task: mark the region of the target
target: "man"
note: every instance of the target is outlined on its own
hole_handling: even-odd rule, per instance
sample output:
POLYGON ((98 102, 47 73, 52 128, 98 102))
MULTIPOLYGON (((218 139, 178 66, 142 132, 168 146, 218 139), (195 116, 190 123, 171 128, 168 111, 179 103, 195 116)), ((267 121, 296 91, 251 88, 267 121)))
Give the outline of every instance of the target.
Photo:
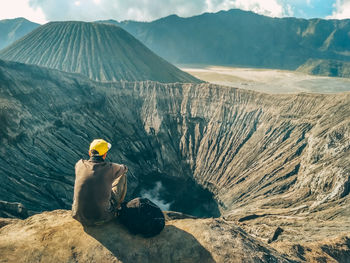
POLYGON ((111 144, 102 139, 95 139, 90 145, 89 153, 90 159, 88 160, 80 160, 76 163, 75 170, 76 176, 74 190, 74 198, 72 208, 72 216, 83 224, 86 225, 98 225, 108 221, 117 216, 119 208, 125 197, 127 188, 127 183, 126 174, 128 170, 126 166, 108 162, 105 161, 108 150, 111 148, 111 144))

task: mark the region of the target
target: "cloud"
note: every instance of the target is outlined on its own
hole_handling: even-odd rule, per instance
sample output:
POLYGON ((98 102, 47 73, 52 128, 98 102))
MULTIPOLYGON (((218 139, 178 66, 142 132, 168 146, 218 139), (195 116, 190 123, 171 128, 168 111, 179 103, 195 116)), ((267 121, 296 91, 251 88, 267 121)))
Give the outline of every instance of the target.
POLYGON ((190 16, 205 11, 205 0, 199 0, 192 1, 182 0, 140 0, 136 1, 114 0, 86 0, 82 1, 62 0, 58 1, 54 0, 30 0, 30 4, 34 7, 40 7, 44 12, 50 21, 61 20, 77 20, 92 21, 102 19, 130 20, 149 21, 172 14, 177 14, 185 16, 190 16))
POLYGON ((275 0, 242 0, 228 1, 206 0, 211 3, 208 6, 209 11, 227 10, 232 8, 236 8, 248 11, 252 11, 259 14, 276 17, 281 17, 290 14, 286 14, 289 12, 287 5, 283 6, 279 1, 275 0), (211 2, 216 2, 214 4, 211 2))
POLYGON ((114 0, 83 0, 85 1, 73 0, 29 0, 30 4, 33 8, 39 8, 43 10, 49 21, 62 20, 77 20, 92 21, 102 19, 114 19, 119 21, 126 20, 149 21, 172 14, 176 14, 180 16, 186 17, 200 14, 204 12, 216 12, 222 10, 227 10, 233 8, 237 8, 245 10, 249 10, 260 14, 279 17, 291 15, 291 9, 289 5, 282 3, 286 0, 190 0, 140 0, 136 1, 114 0))
POLYGON ((2 0, 2 2, 0 10, 0 19, 7 19, 20 17, 24 17, 31 21, 39 23, 43 23, 47 22, 47 20, 45 16, 43 11, 40 6, 34 7, 30 6, 29 0, 12 0, 10 1, 6 1, 5 5, 2 0))
POLYGON ((336 1, 333 5, 333 11, 332 15, 327 17, 327 18, 332 19, 343 19, 350 18, 350 0, 336 0, 336 1))

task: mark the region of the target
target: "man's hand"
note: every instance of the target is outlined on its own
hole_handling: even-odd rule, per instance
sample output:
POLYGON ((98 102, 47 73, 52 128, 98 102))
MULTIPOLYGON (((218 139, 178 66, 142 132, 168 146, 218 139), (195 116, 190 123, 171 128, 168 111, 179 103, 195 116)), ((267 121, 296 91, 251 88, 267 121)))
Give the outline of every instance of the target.
POLYGON ((123 164, 122 167, 123 165, 124 170, 124 174, 126 174, 128 170, 128 167, 127 166, 123 164))

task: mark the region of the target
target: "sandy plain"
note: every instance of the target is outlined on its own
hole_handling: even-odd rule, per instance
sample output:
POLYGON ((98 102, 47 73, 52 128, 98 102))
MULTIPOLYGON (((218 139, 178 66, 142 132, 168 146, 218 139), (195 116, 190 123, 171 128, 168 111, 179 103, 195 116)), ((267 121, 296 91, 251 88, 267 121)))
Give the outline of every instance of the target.
POLYGON ((203 65, 176 65, 181 69, 200 79, 211 83, 216 84, 269 93, 274 94, 284 94, 305 92, 312 93, 336 93, 350 91, 350 79, 318 76, 309 75, 301 72, 284 70, 270 69, 242 68, 225 66, 203 65))

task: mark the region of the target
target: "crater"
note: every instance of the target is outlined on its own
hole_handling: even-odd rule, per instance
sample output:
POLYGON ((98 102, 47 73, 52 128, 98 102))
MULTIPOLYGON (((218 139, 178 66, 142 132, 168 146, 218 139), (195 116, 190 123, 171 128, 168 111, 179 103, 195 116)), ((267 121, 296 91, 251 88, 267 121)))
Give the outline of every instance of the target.
POLYGON ((220 217, 220 212, 219 207, 212 193, 200 185, 194 180, 190 178, 177 178, 171 177, 165 174, 157 173, 151 173, 153 174, 143 175, 139 178, 140 183, 133 193, 133 196, 141 196, 149 199, 159 206, 164 211, 175 211, 202 218, 213 217, 220 217))

